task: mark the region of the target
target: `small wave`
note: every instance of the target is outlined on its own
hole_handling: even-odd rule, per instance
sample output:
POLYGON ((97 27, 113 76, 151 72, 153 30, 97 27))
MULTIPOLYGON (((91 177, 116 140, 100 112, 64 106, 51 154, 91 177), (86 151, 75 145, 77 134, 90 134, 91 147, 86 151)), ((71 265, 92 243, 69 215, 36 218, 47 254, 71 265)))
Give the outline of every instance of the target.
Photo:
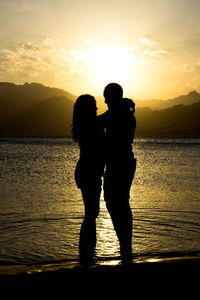
POLYGON ((69 145, 74 144, 74 143, 70 137, 58 137, 54 136, 56 137, 4 137, 0 139, 1 144, 2 143, 9 144, 21 144, 38 145, 69 145))
MULTIPOLYGON (((188 257, 199 257, 200 259, 200 251, 179 251, 170 252, 172 251, 166 252, 168 251, 164 252, 154 252, 134 253, 133 256, 133 261, 137 261, 140 260, 145 261, 146 259, 153 258, 170 258, 183 257, 181 258, 188 257)), ((29 266, 58 264, 65 263, 77 262, 78 264, 79 260, 77 256, 73 258, 58 259, 46 260, 45 259, 41 260, 39 259, 34 261, 28 260, 25 263, 24 259, 23 262, 19 260, 13 261, 15 260, 11 261, 0 260, 0 267, 11 266, 15 266, 13 265, 20 266, 29 266)), ((120 260, 120 256, 116 255, 117 256, 97 256, 96 258, 97 262, 106 261, 115 261, 120 260)))
POLYGON ((25 223, 32 223, 41 222, 58 221, 67 220, 70 218, 66 217, 43 217, 39 218, 38 217, 34 218, 30 218, 19 220, 14 220, 10 221, 12 220, 7 221, 7 220, 0 222, 1 223, 6 223, 14 225, 19 225, 25 223))
POLYGON ((185 257, 200 257, 200 251, 166 251, 162 252, 153 252, 141 253, 135 254, 134 253, 133 258, 137 259, 142 258, 140 259, 155 258, 168 258, 185 257))

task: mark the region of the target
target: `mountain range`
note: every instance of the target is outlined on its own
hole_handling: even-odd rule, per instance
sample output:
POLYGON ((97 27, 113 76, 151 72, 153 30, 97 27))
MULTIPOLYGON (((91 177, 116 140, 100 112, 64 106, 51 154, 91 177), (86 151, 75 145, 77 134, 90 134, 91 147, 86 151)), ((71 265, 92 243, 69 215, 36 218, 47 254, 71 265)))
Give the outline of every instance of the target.
POLYGON ((159 100, 155 99, 149 100, 134 100, 136 104, 137 108, 146 107, 150 107, 148 108, 159 110, 167 108, 172 107, 179 104, 190 105, 192 104, 200 101, 200 94, 196 91, 192 91, 186 95, 182 95, 178 97, 167 100, 159 100))
MULTIPOLYGON (((0 136, 71 136, 71 127, 74 102, 77 97, 64 90, 60 89, 47 87, 38 83, 26 83, 23 85, 17 85, 12 83, 0 82, 0 136)), ((150 136, 179 135, 200 136, 200 93, 193 91, 188 94, 173 99, 165 100, 134 100, 136 104, 136 114, 137 125, 136 136, 150 136)), ((99 115, 106 109, 104 102, 103 97, 96 97, 99 115)))

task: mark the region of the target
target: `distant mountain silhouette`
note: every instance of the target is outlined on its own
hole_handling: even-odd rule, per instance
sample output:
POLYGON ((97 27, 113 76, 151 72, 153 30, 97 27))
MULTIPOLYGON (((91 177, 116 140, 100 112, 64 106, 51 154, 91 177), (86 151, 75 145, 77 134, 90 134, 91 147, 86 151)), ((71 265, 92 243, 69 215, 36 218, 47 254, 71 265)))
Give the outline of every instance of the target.
MULTIPOLYGON (((74 102, 77 97, 61 89, 47 87, 41 84, 35 83, 20 85, 16 85, 12 83, 6 83, 2 82, 0 85, 0 136, 67 136, 71 135, 71 128, 73 108, 74 102)), ((169 100, 135 100, 136 104, 136 113, 137 125, 136 136, 167 135, 200 135, 200 94, 195 91, 188 94, 169 100)), ((104 97, 96 97, 97 101, 97 106, 99 107, 98 114, 102 113, 106 108, 105 104, 101 106, 104 101, 104 97)))
POLYGON ((148 108, 140 108, 136 109, 136 114, 137 124, 136 135, 143 136, 141 135, 148 136, 167 136, 172 135, 172 136, 176 135, 183 136, 181 135, 194 136, 192 135, 200 136, 200 101, 191 105, 186 106, 182 104, 176 105, 170 108, 165 109, 158 111, 152 110, 148 108))
POLYGON ((159 100, 155 99, 151 100, 134 100, 138 108, 145 107, 150 107, 148 108, 159 110, 172 107, 179 104, 190 105, 192 104, 200 101, 200 95, 199 93, 195 91, 192 91, 186 95, 183 95, 172 99, 166 100, 159 100))
POLYGON ((75 96, 61 89, 47 87, 41 84, 35 83, 20 85, 16 85, 12 83, 6 83, 2 82, 0 85, 0 135, 5 136, 32 136, 60 135, 70 135, 71 131, 70 127, 72 120, 72 114, 75 96))
POLYGON ((54 96, 43 101, 27 110, 13 119, 10 123, 10 135, 14 135, 21 136, 23 135, 28 136, 69 136, 71 133, 71 129, 73 109, 73 102, 62 96, 54 96))
POLYGON ((16 85, 12 83, 0 82, 0 118, 1 122, 6 121, 12 119, 12 118, 42 101, 53 96, 63 96, 72 101, 76 98, 71 94, 65 91, 60 89, 47 87, 41 84, 37 83, 32 83, 30 84, 26 83, 23 85, 16 85))

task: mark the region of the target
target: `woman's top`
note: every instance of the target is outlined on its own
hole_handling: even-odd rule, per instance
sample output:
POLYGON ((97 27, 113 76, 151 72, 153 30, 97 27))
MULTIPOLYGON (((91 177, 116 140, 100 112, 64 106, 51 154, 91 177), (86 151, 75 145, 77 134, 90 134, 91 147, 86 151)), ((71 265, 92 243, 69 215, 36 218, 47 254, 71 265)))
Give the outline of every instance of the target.
POLYGON ((104 130, 101 126, 100 128, 96 118, 95 123, 86 125, 81 127, 79 135, 78 143, 80 150, 80 157, 76 167, 75 174, 75 179, 78 187, 80 188, 84 186, 87 186, 91 184, 96 184, 101 182, 101 178, 104 174, 105 160, 106 142, 104 130))

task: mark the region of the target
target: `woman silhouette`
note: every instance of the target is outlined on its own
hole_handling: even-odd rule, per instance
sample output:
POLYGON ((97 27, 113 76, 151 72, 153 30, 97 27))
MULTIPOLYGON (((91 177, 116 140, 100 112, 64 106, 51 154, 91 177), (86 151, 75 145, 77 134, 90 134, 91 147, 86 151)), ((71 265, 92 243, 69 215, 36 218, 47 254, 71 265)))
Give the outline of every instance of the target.
POLYGON ((80 264, 89 264, 93 262, 95 254, 96 240, 96 219, 99 213, 99 206, 102 182, 101 176, 103 176, 105 164, 105 137, 104 130, 98 125, 96 113, 97 111, 96 102, 94 97, 90 95, 81 95, 76 101, 74 106, 72 134, 74 140, 78 143, 80 150, 80 156, 75 171, 75 179, 77 185, 81 190, 85 211, 85 216, 81 227, 79 245, 80 264))

